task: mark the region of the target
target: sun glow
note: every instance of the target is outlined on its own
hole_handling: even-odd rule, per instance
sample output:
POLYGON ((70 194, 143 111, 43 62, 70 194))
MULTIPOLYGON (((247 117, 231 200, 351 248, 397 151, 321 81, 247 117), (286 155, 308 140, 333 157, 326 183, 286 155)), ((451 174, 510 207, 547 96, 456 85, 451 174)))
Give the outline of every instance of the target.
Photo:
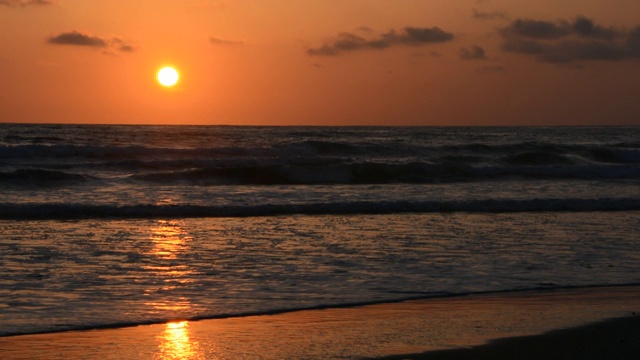
POLYGON ((174 67, 167 66, 160 69, 157 74, 157 79, 159 83, 163 86, 167 87, 171 87, 175 85, 178 81, 180 76, 178 72, 174 67))

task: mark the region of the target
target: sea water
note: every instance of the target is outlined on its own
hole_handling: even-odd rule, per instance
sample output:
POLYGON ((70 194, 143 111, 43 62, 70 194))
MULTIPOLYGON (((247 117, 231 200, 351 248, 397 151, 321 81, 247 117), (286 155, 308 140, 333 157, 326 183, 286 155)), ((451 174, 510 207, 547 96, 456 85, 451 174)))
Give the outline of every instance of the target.
POLYGON ((175 319, 196 319, 401 300, 409 298, 524 289, 629 284, 640 283, 640 128, 636 127, 285 127, 30 125, 0 124, 0 335, 152 323, 175 319))

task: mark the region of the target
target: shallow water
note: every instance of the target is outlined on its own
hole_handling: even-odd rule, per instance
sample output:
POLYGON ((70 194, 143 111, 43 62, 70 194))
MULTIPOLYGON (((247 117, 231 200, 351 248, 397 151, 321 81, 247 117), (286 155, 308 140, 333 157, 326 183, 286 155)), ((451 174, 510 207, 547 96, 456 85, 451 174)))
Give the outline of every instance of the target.
POLYGON ((157 322, 171 319, 222 316, 247 313, 267 313, 278 310, 381 301, 453 293, 589 285, 640 283, 640 249, 635 232, 640 226, 640 212, 584 212, 580 213, 422 214, 224 218, 164 220, 0 221, 0 251, 3 255, 0 261, 0 321, 2 334, 74 329, 96 326, 157 322))

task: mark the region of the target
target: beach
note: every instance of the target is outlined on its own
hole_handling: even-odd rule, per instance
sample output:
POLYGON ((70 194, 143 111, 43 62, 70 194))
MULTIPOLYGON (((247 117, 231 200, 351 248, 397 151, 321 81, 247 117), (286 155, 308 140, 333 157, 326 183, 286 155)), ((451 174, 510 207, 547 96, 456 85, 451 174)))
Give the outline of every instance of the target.
POLYGON ((575 289, 498 293, 436 298, 363 306, 287 312, 278 314, 192 321, 177 321, 161 324, 119 328, 4 337, 0 338, 0 351, 5 359, 300 359, 450 359, 479 358, 632 359, 640 354, 640 318, 636 315, 640 307, 640 286, 575 289))

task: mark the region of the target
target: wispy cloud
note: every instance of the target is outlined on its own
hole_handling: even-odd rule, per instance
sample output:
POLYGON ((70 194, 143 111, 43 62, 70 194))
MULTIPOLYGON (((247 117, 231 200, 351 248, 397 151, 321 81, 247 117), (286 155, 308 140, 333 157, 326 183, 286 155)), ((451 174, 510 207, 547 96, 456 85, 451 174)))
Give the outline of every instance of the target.
POLYGON ((462 60, 483 60, 486 58, 485 51, 482 47, 475 45, 472 46, 468 48, 461 48, 459 52, 461 61, 462 60))
POLYGON ((49 37, 46 42, 55 45, 63 45, 85 47, 101 48, 109 51, 114 50, 122 52, 131 52, 135 51, 135 47, 128 42, 118 37, 106 38, 96 36, 74 31, 65 32, 55 36, 49 37))
POLYGON ((12 7, 38 6, 49 5, 53 5, 53 1, 49 0, 0 0, 0 5, 2 5, 12 7))
POLYGON ((124 52, 131 53, 129 52, 134 52, 136 49, 133 45, 123 39, 117 37, 113 37, 109 43, 112 47, 119 51, 124 52))
POLYGON ((406 27, 400 31, 392 30, 379 36, 369 39, 350 33, 342 33, 322 46, 308 49, 307 54, 317 56, 334 56, 349 52, 370 49, 376 49, 380 50, 399 45, 418 46, 435 43, 440 43, 450 41, 454 39, 454 35, 437 27, 427 28, 406 27))
POLYGON ((210 37, 209 40, 212 44, 219 45, 240 45, 244 44, 244 41, 234 40, 225 39, 216 37, 210 37))
POLYGON ((554 63, 567 63, 585 61, 618 61, 636 58, 640 58, 640 26, 631 30, 597 25, 590 19, 583 17, 578 17, 572 21, 562 20, 554 22, 528 19, 518 19, 499 31, 503 39, 502 50, 509 52, 532 56, 540 61, 554 63))

